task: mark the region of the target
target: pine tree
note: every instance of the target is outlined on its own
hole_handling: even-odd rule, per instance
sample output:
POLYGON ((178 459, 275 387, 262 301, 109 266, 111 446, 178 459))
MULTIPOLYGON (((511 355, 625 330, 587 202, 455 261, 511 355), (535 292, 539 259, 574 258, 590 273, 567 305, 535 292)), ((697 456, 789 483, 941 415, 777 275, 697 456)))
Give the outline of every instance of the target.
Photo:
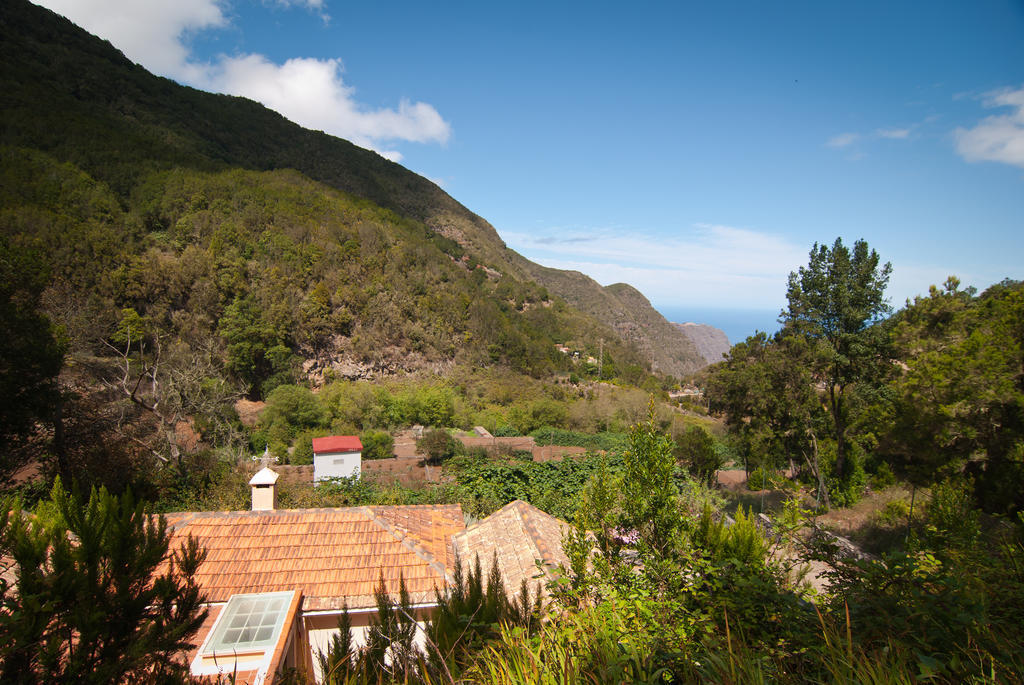
POLYGON ((810 253, 808 266, 790 273, 787 291, 788 307, 781 318, 787 329, 811 342, 816 352, 816 370, 820 380, 825 383, 836 446, 835 476, 842 481, 850 474, 847 430, 849 422, 848 391, 860 383, 875 384, 891 366, 886 349, 889 339, 877 324, 892 311, 883 295, 891 272, 891 264, 880 265, 879 255, 862 240, 855 241, 852 253, 838 237, 832 247, 815 244, 810 253))
POLYGON ((0 611, 0 682, 43 683, 186 682, 188 669, 180 657, 207 615, 194 575, 205 555, 193 538, 170 555, 167 525, 163 517, 152 518, 128 490, 120 498, 103 489, 93 490, 87 502, 79 493, 68 494, 58 479, 51 493, 52 520, 24 515, 17 502, 5 501, 0 518, 0 551, 12 559, 16 586, 0 585, 3 607, 0 611))

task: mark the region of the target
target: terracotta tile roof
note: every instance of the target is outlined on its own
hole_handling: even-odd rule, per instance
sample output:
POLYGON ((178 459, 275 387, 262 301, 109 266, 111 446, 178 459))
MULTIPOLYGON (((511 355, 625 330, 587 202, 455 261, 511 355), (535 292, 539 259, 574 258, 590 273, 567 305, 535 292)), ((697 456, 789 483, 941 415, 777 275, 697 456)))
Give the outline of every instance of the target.
POLYGON ((330 437, 312 438, 313 453, 336 452, 361 451, 363 447, 358 436, 328 436, 330 437))
POLYGON ((338 609, 346 600, 350 608, 374 607, 373 593, 382 571, 389 591, 396 592, 402 575, 414 602, 433 601, 433 587, 443 587, 452 567, 451 536, 465 528, 460 504, 448 505, 384 506, 328 509, 179 513, 167 515, 174 550, 189 534, 197 538, 208 554, 195 576, 210 602, 224 602, 233 594, 299 589, 304 596, 303 610, 338 609))
POLYGON ((478 553, 483 573, 487 575, 495 552, 498 566, 509 594, 518 596, 523 578, 527 580, 531 588, 539 582, 543 590, 544 579, 538 575, 550 576, 550 571, 560 564, 568 565, 568 560, 562 548, 562 535, 568 524, 521 500, 516 500, 481 521, 453 535, 453 546, 464 564, 473 564, 478 553), (545 573, 541 574, 536 565, 538 559, 545 566, 545 573))

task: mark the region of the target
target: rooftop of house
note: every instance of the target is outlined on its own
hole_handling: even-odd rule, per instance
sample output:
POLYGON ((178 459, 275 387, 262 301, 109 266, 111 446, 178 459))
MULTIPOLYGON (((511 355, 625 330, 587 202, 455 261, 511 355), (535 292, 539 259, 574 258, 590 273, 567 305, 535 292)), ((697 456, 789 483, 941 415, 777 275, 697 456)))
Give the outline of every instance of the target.
POLYGON ((522 581, 526 580, 531 589, 539 583, 542 593, 545 582, 559 565, 570 565, 561 544, 563 534, 569 525, 522 500, 515 500, 482 520, 453 534, 453 547, 464 565, 473 565, 478 554, 484 576, 488 574, 492 563, 496 558, 507 592, 515 597, 520 593, 522 581), (538 559, 542 566, 540 570, 537 565, 538 559))
POLYGON ((312 438, 313 453, 349 452, 361 451, 363 447, 358 436, 327 436, 329 437, 312 438))
POLYGON ((174 549, 191 534, 208 552, 195 577, 209 602, 225 602, 234 594, 300 590, 303 596, 302 611, 340 609, 344 603, 351 609, 375 607, 374 593, 382 574, 388 591, 396 593, 402 577, 415 604, 434 601, 434 588, 443 589, 453 568, 452 536, 465 528, 461 505, 447 505, 376 506, 326 509, 214 512, 187 512, 166 515, 174 549))

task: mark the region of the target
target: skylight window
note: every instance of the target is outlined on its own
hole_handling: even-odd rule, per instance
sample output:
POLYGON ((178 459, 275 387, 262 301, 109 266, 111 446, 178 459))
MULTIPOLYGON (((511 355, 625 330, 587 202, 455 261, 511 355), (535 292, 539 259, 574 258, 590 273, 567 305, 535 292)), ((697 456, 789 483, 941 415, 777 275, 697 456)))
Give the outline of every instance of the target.
POLYGON ((229 600, 217 622, 214 632, 204 651, 207 653, 244 652, 263 650, 273 647, 281 631, 293 593, 287 592, 233 595, 229 600))

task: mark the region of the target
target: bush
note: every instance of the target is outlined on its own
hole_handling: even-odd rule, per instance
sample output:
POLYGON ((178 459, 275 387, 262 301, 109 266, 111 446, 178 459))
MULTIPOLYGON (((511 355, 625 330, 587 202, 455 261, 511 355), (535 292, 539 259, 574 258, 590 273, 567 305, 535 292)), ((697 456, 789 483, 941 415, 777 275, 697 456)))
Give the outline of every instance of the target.
POLYGON ((759 466, 751 472, 748 477, 747 486, 749 490, 763 490, 772 488, 775 478, 774 473, 769 470, 759 466))
POLYGON ((267 431, 270 438, 290 443, 300 431, 326 427, 328 423, 328 415, 318 399, 308 388, 292 385, 279 385, 267 396, 267 403, 259 418, 259 426, 267 431))
POLYGON ((906 522, 909 514, 909 504, 900 498, 886 502, 883 508, 876 513, 875 518, 880 525, 889 526, 895 526, 906 522))
POLYGON ((882 462, 875 471, 870 480, 871 487, 877 490, 882 490, 896 484, 896 478, 891 468, 887 462, 882 462))
POLYGON ((626 449, 628 445, 628 437, 625 433, 611 432, 606 431, 594 434, 565 430, 549 426, 536 429, 530 433, 538 445, 578 446, 593 450, 600 450, 620 452, 626 449))
POLYGON ((699 481, 710 485, 714 484, 717 470, 722 467, 723 461, 720 451, 716 450, 715 442, 711 435, 701 426, 694 426, 675 439, 674 455, 677 461, 685 464, 691 475, 699 481))
POLYGON ((298 465, 313 464, 313 457, 312 440, 315 438, 324 437, 331 434, 327 429, 319 429, 317 430, 309 430, 301 432, 292 443, 291 453, 288 459, 288 463, 298 465))
POLYGON ((495 429, 492 433, 495 437, 517 437, 522 434, 514 427, 506 424, 504 424, 495 429))
POLYGON ((461 444, 456 440, 445 430, 435 429, 427 432, 416 444, 419 451, 427 455, 427 461, 434 464, 439 464, 454 456, 458 453, 461 444))
POLYGON ((394 442, 393 437, 386 431, 372 429, 363 432, 360 437, 363 446, 362 455, 362 459, 372 460, 390 458, 394 456, 393 448, 394 442))

